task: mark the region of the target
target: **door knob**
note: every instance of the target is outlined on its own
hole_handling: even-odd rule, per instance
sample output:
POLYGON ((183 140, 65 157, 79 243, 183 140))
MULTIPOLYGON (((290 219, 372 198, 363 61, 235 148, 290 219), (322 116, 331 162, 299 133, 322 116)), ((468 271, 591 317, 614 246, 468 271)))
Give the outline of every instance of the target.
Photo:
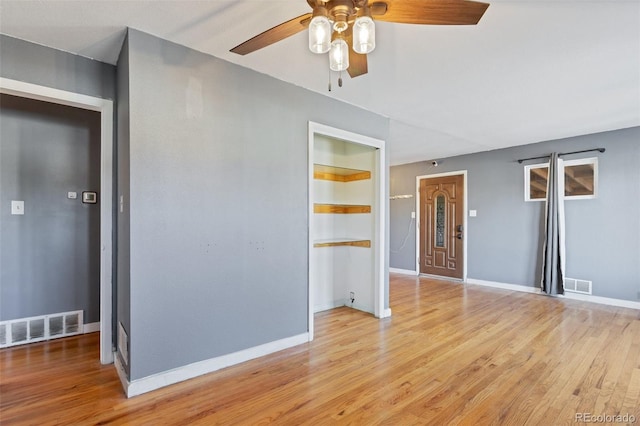
POLYGON ((460 240, 462 239, 462 233, 457 233, 456 238, 460 240))

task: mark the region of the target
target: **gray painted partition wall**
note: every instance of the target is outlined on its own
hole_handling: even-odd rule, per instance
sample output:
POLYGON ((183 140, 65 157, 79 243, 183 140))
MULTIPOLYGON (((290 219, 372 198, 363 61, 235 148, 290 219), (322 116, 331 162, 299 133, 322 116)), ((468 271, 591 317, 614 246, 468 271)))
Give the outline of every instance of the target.
MULTIPOLYGON (((540 225, 543 219, 543 202, 524 202, 524 164, 517 164, 516 159, 544 155, 553 151, 568 152, 599 147, 607 148, 605 153, 592 153, 568 156, 564 159, 599 157, 599 193, 596 199, 566 201, 567 277, 593 280, 593 295, 635 301, 640 300, 640 128, 626 129, 443 159, 435 169, 429 161, 392 167, 390 175, 391 195, 415 194, 416 176, 459 170, 468 170, 468 209, 477 209, 477 217, 468 217, 468 278, 537 287, 540 272, 538 251, 541 241, 540 225)), ((415 199, 391 200, 391 218, 390 267, 415 271, 415 224, 412 224, 406 245, 398 251, 407 232, 411 210, 415 211, 415 199)))
MULTIPOLYGON (((106 99, 115 99, 115 67, 110 65, 68 53, 0 34, 0 76, 6 78, 106 99)), ((88 313, 84 322, 99 320, 94 313, 88 313)), ((50 311, 41 313, 51 313, 51 309, 59 309, 53 305, 47 305, 40 309, 50 311)), ((19 300, 12 298, 5 303, 22 304, 19 300)), ((71 300, 62 301, 63 305, 71 302, 71 300)), ((3 280, 2 287, 6 286, 3 280)))
POLYGON ((387 138, 388 120, 382 117, 138 31, 128 31, 129 137, 128 153, 121 149, 119 156, 128 156, 130 174, 120 173, 120 188, 128 187, 131 195, 123 201, 130 214, 130 380, 307 332, 308 240, 307 203, 307 124, 309 120, 382 139, 387 138))
POLYGON ((69 53, 0 34, 0 76, 11 79, 106 99, 115 99, 115 76, 116 66, 96 61, 69 53))

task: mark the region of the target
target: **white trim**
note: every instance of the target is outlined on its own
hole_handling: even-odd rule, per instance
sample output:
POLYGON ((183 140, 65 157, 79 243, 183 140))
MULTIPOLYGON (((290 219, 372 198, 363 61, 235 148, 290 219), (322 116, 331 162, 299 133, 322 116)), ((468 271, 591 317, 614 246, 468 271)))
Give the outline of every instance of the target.
POLYGON ((564 179, 565 173, 565 168, 580 165, 593 164, 593 194, 589 195, 583 195, 563 196, 567 200, 575 200, 590 199, 594 199, 598 197, 598 157, 589 157, 591 158, 586 158, 567 160, 563 160, 562 174, 564 179))
POLYGON ((377 221, 374 225, 377 250, 375 257, 378 268, 376 274, 376 279, 377 291, 375 295, 375 316, 381 318, 385 318, 385 283, 388 282, 388 258, 389 253, 386 239, 388 223, 387 215, 387 211, 389 207, 389 201, 387 195, 387 174, 388 168, 386 162, 386 150, 384 141, 379 141, 380 145, 376 156, 378 160, 376 178, 377 185, 376 192, 376 199, 377 221))
POLYGON ((316 286, 315 274, 316 266, 313 261, 314 239, 313 231, 314 211, 314 199, 315 195, 314 186, 314 128, 310 122, 308 128, 308 181, 307 185, 308 189, 308 227, 307 231, 308 235, 308 331, 309 341, 314 340, 314 323, 315 305, 314 290, 316 286))
POLYGON ((340 300, 335 300, 331 303, 327 303, 319 306, 314 307, 314 314, 317 313, 333 309, 340 307, 349 306, 349 301, 346 299, 338 299, 340 300))
POLYGON ((103 110, 105 102, 113 103, 112 101, 104 99, 81 94, 48 87, 30 83, 0 77, 0 93, 60 104, 85 109, 101 112, 103 110))
MULTIPOLYGON (((598 157, 591 157, 587 158, 568 160, 563 160, 559 158, 562 162, 559 162, 558 171, 558 179, 564 184, 565 168, 578 165, 593 164, 593 183, 594 187, 592 195, 582 195, 564 196, 564 188, 561 193, 565 200, 580 200, 597 198, 598 194, 598 157)), ((524 167, 524 198, 525 202, 529 202, 546 201, 546 197, 542 198, 530 198, 530 170, 534 168, 549 168, 549 162, 541 163, 526 165, 524 167)), ((548 178, 547 180, 547 187, 548 185, 548 178)))
MULTIPOLYGON (((598 296, 569 293, 570 294, 558 295, 553 296, 563 299, 575 300, 599 304, 640 310, 640 302, 634 301, 630 301, 619 299, 609 298, 598 296)), ((521 285, 502 283, 469 278, 466 280, 466 284, 479 285, 515 291, 537 294, 543 294, 540 288, 521 285)))
MULTIPOLYGON (((357 302, 351 303, 350 299, 347 299, 343 305, 340 306, 342 306, 356 310, 369 314, 371 314, 370 310, 371 309, 358 303, 357 302)), ((383 318, 382 314, 383 315, 384 311, 379 315, 374 315, 378 318, 383 318)))
POLYGON ((419 275, 420 267, 420 226, 420 181, 426 179, 444 177, 450 176, 463 175, 463 190, 464 194, 463 199, 463 236, 463 270, 462 281, 465 281, 467 277, 468 251, 468 240, 469 236, 468 227, 468 214, 467 210, 468 202, 468 174, 467 170, 459 170, 457 171, 445 172, 441 173, 416 176, 416 234, 415 238, 416 246, 416 271, 419 275))
POLYGON ((390 266, 389 271, 390 273, 394 273, 408 275, 417 276, 418 274, 417 272, 413 270, 409 270, 396 268, 391 268, 390 266))
POLYGON ((190 364, 163 372, 132 381, 126 380, 126 374, 118 358, 115 363, 127 397, 132 397, 212 372, 286 349, 305 343, 309 341, 308 333, 304 333, 298 335, 271 342, 229 354, 190 364))
POLYGON ((380 318, 387 318, 392 316, 392 312, 391 308, 386 308, 383 313, 383 316, 380 318))
POLYGON ((100 241, 101 254, 100 261, 100 322, 101 326, 100 347, 100 360, 102 364, 112 363, 114 359, 113 355, 112 334, 111 324, 112 316, 112 224, 113 214, 112 210, 113 154, 113 101, 24 82, 0 77, 0 93, 2 93, 100 112, 101 118, 101 177, 100 216, 101 220, 100 241))
MULTIPOLYGON (((541 163, 526 165, 524 167, 524 201, 529 202, 546 201, 546 197, 540 198, 530 198, 530 170, 537 168, 546 168, 548 173, 549 166, 549 162, 545 163, 541 163)), ((547 177, 547 188, 548 186, 548 175, 547 177)))
POLYGON ((96 332, 100 331, 100 322, 95 322, 91 323, 87 323, 83 325, 82 333, 84 334, 96 332))
POLYGON ((315 135, 319 134, 353 143, 376 148, 376 171, 374 175, 376 180, 375 201, 374 207, 376 222, 374 226, 375 252, 375 261, 376 267, 374 282, 374 315, 379 318, 384 318, 385 274, 386 239, 385 226, 387 221, 386 214, 387 201, 386 192, 387 169, 386 164, 386 141, 336 128, 311 121, 308 121, 308 127, 308 260, 308 329, 309 341, 313 340, 314 316, 314 303, 313 296, 315 269, 315 263, 311 261, 313 250, 312 226, 314 214, 314 191, 313 187, 314 175, 314 145, 315 135))
POLYGON ((464 282, 467 284, 477 285, 490 287, 497 288, 514 291, 530 293, 543 294, 540 288, 514 284, 510 284, 469 278, 464 282))
POLYGON ((319 134, 335 138, 354 143, 377 148, 383 150, 385 147, 385 141, 379 139, 364 135, 333 127, 310 121, 309 122, 309 136, 315 134, 319 134))
POLYGON ((453 283, 464 283, 464 280, 461 279, 444 276, 429 274, 423 273, 418 276, 430 279, 447 281, 453 283))
POLYGON ((598 296, 589 295, 576 293, 565 293, 564 295, 560 295, 559 297, 574 300, 583 301, 606 305, 620 307, 635 309, 640 310, 640 302, 634 301, 630 301, 619 299, 609 298, 598 296))
POLYGON ((122 365, 120 359, 120 357, 116 356, 114 361, 114 365, 116 369, 117 374, 121 382, 121 384, 126 395, 128 396, 130 382, 128 380, 126 371, 122 365))

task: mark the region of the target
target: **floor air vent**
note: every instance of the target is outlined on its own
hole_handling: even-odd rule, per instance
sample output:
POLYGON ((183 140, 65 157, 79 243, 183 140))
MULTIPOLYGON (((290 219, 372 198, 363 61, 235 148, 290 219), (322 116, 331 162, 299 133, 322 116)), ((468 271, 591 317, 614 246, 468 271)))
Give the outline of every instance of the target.
POLYGON ((36 342, 69 336, 82 333, 83 317, 83 311, 75 311, 71 312, 67 312, 27 318, 11 320, 0 322, 0 347, 6 347, 36 342))
POLYGON ((584 294, 592 294, 592 281, 570 278, 565 278, 564 283, 564 287, 565 291, 584 294))

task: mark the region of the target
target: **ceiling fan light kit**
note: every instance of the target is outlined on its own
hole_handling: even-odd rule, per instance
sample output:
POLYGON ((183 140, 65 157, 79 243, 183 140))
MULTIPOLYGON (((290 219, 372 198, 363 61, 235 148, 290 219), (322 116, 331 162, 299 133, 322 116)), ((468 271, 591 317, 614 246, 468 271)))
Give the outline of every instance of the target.
POLYGON ((353 31, 353 50, 359 54, 367 54, 372 52, 375 48, 375 25, 368 7, 360 8, 359 15, 354 22, 353 31))
POLYGON ((330 20, 328 18, 328 12, 326 8, 321 6, 314 9, 313 17, 310 22, 309 27, 309 48, 311 52, 318 54, 322 54, 326 53, 330 50, 332 27, 330 20))
POLYGON ((357 54, 369 54, 375 46, 375 26, 370 13, 367 0, 362 1, 344 0, 332 0, 325 3, 320 0, 313 4, 309 2, 313 9, 313 17, 310 24, 309 39, 309 44, 311 52, 321 54, 327 52, 317 48, 330 43, 329 55, 330 69, 339 72, 349 70, 350 47, 357 54), (344 37, 348 35, 350 39, 351 47, 344 37), (325 20, 329 21, 329 32, 326 31, 327 25, 325 20))
POLYGON ((349 67, 349 47, 345 40, 341 37, 337 37, 331 43, 331 48, 329 56, 330 62, 330 69, 333 71, 338 71, 338 72, 347 70, 349 67))
POLYGON ((330 69, 334 71, 347 71, 352 78, 368 73, 367 55, 375 49, 376 43, 375 20, 396 23, 427 25, 476 25, 490 4, 465 0, 384 0, 380 1, 360 0, 306 0, 313 11, 292 19, 267 30, 231 49, 234 53, 245 55, 277 42, 300 32, 308 28, 309 48, 313 53, 320 54, 329 53, 330 69))

